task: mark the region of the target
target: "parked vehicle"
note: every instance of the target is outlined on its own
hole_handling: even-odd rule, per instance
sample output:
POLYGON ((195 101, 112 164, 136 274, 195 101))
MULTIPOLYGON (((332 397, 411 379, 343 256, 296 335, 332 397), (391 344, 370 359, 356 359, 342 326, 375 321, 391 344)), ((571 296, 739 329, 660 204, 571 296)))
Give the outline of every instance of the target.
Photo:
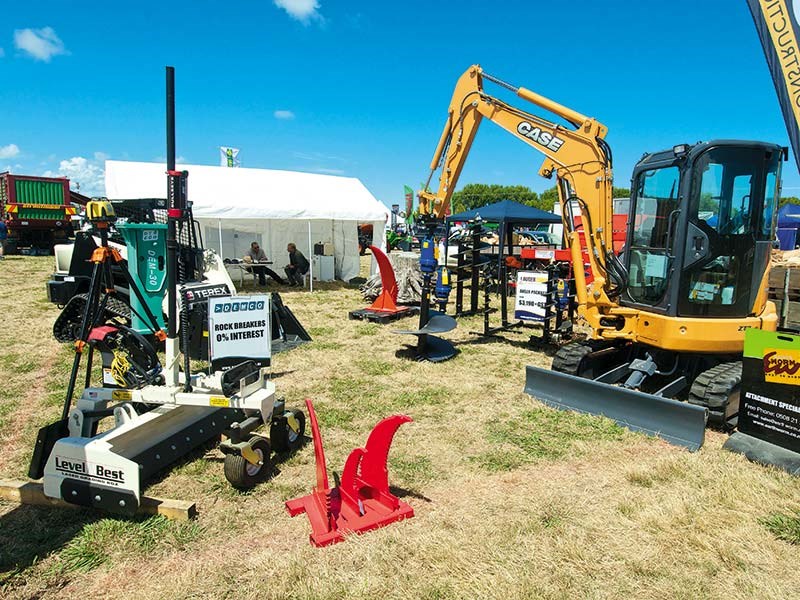
MULTIPOLYGON (((0 216, 6 223, 9 235, 5 253, 52 254, 54 244, 62 242, 73 235, 71 216, 76 214, 76 208, 71 201, 73 199, 69 187, 69 179, 65 178, 39 177, 6 173, 0 173, 0 216)), ((85 197, 75 194, 78 203, 85 197)))

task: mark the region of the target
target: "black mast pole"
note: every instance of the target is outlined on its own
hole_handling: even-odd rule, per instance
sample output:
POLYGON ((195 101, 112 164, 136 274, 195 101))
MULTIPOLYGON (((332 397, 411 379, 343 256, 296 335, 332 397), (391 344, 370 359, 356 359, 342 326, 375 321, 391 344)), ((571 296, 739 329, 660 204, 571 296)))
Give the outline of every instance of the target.
MULTIPOLYGON (((174 68, 167 66, 166 71, 166 109, 168 200, 167 241, 167 267, 168 307, 167 359, 170 364, 169 371, 170 385, 179 384, 178 363, 178 349, 177 336, 178 326, 177 293, 178 258, 177 223, 182 220, 185 206, 185 196, 183 186, 185 177, 175 170, 175 107, 174 68)), ((189 391, 189 371, 185 375, 184 391, 189 391)))
POLYGON ((175 171, 175 132, 174 67, 166 66, 166 117, 167 147, 168 199, 167 260, 168 318, 168 338, 175 340, 177 333, 177 318, 176 311, 177 297, 176 293, 177 273, 177 255, 176 224, 182 212, 182 207, 178 206, 179 200, 179 180, 175 171))

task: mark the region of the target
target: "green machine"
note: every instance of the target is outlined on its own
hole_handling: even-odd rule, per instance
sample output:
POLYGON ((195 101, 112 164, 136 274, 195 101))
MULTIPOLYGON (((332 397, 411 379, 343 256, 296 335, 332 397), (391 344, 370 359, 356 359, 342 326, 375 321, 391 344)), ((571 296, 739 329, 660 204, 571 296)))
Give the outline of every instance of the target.
MULTIPOLYGON (((128 269, 134 280, 140 283, 140 289, 150 311, 155 315, 159 325, 165 327, 162 307, 162 303, 166 290, 166 247, 167 225, 160 223, 121 223, 116 226, 124 238, 128 249, 128 269)), ((144 335, 151 334, 151 330, 141 316, 145 314, 140 301, 135 295, 131 295, 130 300, 132 310, 131 321, 133 330, 144 335)))

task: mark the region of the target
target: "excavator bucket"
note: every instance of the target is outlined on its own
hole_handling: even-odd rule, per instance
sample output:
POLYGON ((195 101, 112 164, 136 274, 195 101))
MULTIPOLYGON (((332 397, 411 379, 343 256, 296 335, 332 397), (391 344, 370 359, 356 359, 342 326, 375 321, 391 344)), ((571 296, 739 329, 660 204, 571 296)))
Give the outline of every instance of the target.
POLYGON ((708 409, 695 405, 593 380, 531 366, 526 366, 525 392, 551 407, 607 417, 629 429, 660 437, 672 444, 685 447, 692 451, 698 450, 703 444, 708 409))

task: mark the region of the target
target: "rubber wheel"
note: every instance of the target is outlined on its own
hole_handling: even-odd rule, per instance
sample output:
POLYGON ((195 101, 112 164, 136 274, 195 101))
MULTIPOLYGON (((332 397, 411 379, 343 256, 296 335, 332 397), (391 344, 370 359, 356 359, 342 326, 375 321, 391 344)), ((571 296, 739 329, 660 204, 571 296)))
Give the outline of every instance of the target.
POLYGON ((731 428, 730 419, 738 414, 742 374, 742 362, 732 362, 717 365, 703 372, 696 378, 691 387, 688 399, 689 403, 709 408, 708 422, 710 426, 726 430, 731 428))
POLYGON ((293 451, 297 449, 303 444, 305 428, 305 417, 303 411, 296 409, 287 409, 286 412, 292 414, 295 418, 299 426, 299 431, 294 431, 289 425, 287 418, 283 415, 273 420, 270 430, 270 439, 273 447, 276 452, 282 452, 293 451))
POLYGON ((233 487, 242 490, 251 489, 268 477, 272 470, 272 466, 270 458, 271 451, 270 442, 261 436, 254 436, 249 440, 253 450, 259 457, 262 465, 253 465, 240 455, 226 454, 224 461, 224 474, 226 478, 233 487))
POLYGON ((573 342, 561 347, 556 353, 553 360, 551 369, 555 371, 581 377, 591 378, 593 375, 593 369, 587 364, 586 357, 596 349, 587 342, 573 342))

